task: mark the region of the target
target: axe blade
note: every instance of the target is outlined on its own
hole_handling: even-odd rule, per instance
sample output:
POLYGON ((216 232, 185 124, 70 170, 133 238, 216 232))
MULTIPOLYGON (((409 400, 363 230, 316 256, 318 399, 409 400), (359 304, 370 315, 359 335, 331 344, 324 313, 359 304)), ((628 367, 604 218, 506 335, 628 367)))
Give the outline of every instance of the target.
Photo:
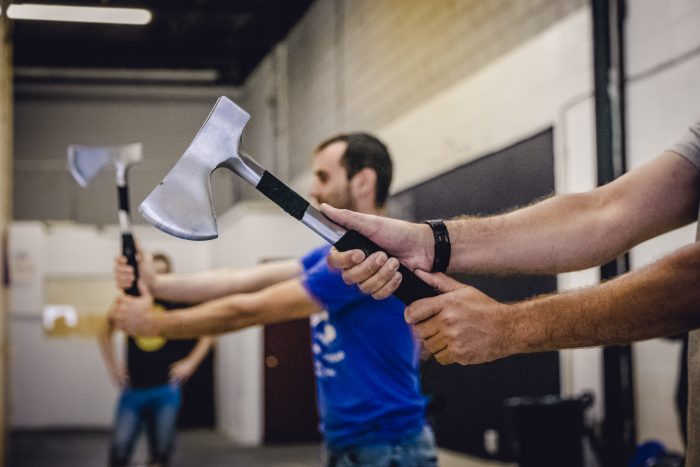
POLYGON ((119 146, 96 146, 70 145, 67 152, 68 160, 68 168, 70 172, 81 187, 85 188, 105 166, 112 164, 116 166, 120 165, 125 168, 140 161, 142 157, 142 147, 141 143, 135 143, 119 146))
POLYGON ((139 207, 140 214, 160 230, 177 237, 190 240, 209 240, 217 237, 218 233, 211 192, 210 179, 212 171, 221 166, 233 167, 240 166, 239 143, 244 128, 250 118, 249 114, 225 97, 220 97, 205 122, 184 154, 161 182, 146 198, 139 207))

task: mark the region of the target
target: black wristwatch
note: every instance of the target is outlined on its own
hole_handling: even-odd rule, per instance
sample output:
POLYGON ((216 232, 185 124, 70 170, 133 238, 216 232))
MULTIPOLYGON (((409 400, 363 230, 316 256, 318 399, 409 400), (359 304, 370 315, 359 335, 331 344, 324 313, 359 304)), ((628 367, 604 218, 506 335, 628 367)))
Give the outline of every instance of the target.
POLYGON ((448 231, 443 220, 439 219, 433 220, 425 220, 422 222, 429 225, 433 231, 435 242, 434 258, 431 272, 445 272, 447 269, 449 264, 451 253, 451 245, 448 231))

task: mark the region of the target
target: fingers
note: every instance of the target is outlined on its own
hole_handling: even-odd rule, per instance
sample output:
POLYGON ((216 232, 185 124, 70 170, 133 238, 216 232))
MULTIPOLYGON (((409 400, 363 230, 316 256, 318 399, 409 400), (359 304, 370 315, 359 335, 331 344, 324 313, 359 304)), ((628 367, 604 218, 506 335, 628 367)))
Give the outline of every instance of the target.
MULTIPOLYGON (((386 254, 382 252, 377 252, 369 257, 367 261, 357 267, 365 270, 369 277, 358 284, 361 292, 372 295, 379 299, 375 294, 382 290, 394 277, 399 267, 399 261, 395 258, 387 258, 386 254)), ((384 289, 384 293, 381 298, 386 298, 393 290, 388 291, 384 289)))
POLYGON ((327 258, 327 262, 332 268, 344 270, 355 266, 361 263, 365 258, 364 251, 356 249, 343 252, 339 251, 335 248, 332 248, 327 258))
POLYGON ((406 308, 404 315, 405 321, 409 324, 415 324, 426 320, 438 314, 443 307, 444 296, 438 295, 439 296, 418 300, 416 301, 406 308))
POLYGON ((434 354, 436 361, 442 365, 446 365, 450 364, 455 363, 454 357, 453 356, 450 351, 446 348, 445 349, 439 352, 434 354))
POLYGON ((402 274, 399 272, 395 272, 389 281, 382 287, 374 293, 373 292, 372 297, 378 300, 385 299, 391 295, 397 290, 400 285, 402 281, 402 274))
POLYGON ((433 354, 437 354, 447 349, 448 345, 440 334, 437 334, 424 341, 424 346, 426 350, 433 354))

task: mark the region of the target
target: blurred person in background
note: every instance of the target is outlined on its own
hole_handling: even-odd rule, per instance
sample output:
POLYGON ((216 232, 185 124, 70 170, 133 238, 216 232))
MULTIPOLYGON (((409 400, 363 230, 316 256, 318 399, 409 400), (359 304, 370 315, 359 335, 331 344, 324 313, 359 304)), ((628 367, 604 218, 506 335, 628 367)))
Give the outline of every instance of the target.
MULTIPOLYGON (((99 343, 105 364, 113 380, 121 391, 117 404, 109 451, 109 466, 114 467, 128 465, 141 432, 145 428, 149 451, 149 466, 168 466, 174 446, 177 420, 182 398, 182 386, 196 370, 209 351, 214 341, 211 337, 202 337, 197 340, 181 341, 171 341, 158 337, 127 336, 126 363, 114 356, 113 346, 114 328, 110 320, 105 320, 105 324, 99 336, 99 343)), ((163 275, 172 271, 169 258, 161 253, 155 253, 153 259, 154 270, 163 275)), ((153 305, 157 313, 173 312, 186 305, 159 301, 153 305)))

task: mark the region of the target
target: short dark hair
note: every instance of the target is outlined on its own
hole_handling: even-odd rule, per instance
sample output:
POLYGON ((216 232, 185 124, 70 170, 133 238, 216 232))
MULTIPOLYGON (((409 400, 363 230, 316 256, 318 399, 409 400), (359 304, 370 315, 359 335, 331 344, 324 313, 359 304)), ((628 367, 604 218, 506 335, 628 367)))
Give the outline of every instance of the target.
POLYGON ((388 196, 393 174, 393 166, 390 154, 385 144, 375 137, 366 133, 348 133, 334 136, 320 143, 316 149, 316 153, 337 142, 345 142, 347 147, 341 159, 341 163, 346 170, 348 179, 349 180, 364 168, 369 168, 375 171, 377 176, 376 185, 375 205, 382 208, 385 204, 388 196))

